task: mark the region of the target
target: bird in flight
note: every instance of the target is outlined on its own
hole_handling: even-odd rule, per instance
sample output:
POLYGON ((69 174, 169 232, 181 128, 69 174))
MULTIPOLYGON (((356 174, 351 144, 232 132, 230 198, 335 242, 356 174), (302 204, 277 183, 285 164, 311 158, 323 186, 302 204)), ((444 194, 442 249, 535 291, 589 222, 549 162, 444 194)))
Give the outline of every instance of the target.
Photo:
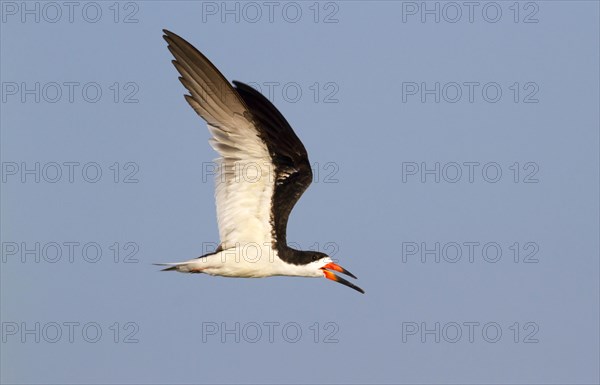
POLYGON ((334 271, 356 278, 353 274, 338 265, 327 255, 321 252, 296 250, 287 246, 286 233, 288 218, 295 204, 310 184, 313 177, 307 153, 304 146, 284 117, 269 100, 253 88, 241 82, 233 81, 233 86, 209 60, 186 40, 167 30, 163 30, 168 47, 175 59, 172 63, 180 74, 179 80, 190 93, 184 97, 190 105, 207 123, 211 134, 210 145, 218 152, 215 194, 220 245, 214 252, 184 262, 159 264, 168 267, 163 270, 187 273, 203 273, 220 276, 253 278, 275 276, 325 277, 364 293, 361 288, 332 272, 334 271))

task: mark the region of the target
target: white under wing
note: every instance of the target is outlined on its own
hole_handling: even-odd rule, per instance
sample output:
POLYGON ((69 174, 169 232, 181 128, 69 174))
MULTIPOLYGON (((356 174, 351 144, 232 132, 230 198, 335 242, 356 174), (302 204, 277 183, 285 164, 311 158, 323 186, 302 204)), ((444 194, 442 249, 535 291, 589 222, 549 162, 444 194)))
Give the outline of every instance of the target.
POLYGON ((217 160, 218 170, 215 181, 215 195, 219 232, 222 248, 227 249, 252 243, 261 246, 270 245, 272 239, 270 218, 271 214, 271 203, 274 186, 273 168, 266 144, 261 140, 252 124, 243 117, 238 118, 234 127, 227 127, 227 130, 210 125, 208 127, 213 136, 209 143, 222 156, 217 160))

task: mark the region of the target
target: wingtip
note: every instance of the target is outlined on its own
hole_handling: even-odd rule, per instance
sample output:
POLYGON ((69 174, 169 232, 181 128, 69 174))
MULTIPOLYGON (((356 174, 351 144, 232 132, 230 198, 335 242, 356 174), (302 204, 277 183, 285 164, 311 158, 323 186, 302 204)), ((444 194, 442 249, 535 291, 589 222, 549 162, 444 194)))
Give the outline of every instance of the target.
POLYGON ((255 90, 257 90, 256 89, 241 81, 237 80, 232 80, 232 82, 234 85, 236 89, 242 89, 251 88, 255 90))
POLYGON ((167 42, 171 43, 176 44, 180 41, 183 43, 190 44, 183 38, 177 34, 169 30, 165 29, 162 29, 163 33, 164 33, 163 37, 167 42))
POLYGON ((170 45, 176 44, 176 39, 183 39, 176 34, 166 29, 164 29, 162 30, 163 34, 163 39, 170 45))

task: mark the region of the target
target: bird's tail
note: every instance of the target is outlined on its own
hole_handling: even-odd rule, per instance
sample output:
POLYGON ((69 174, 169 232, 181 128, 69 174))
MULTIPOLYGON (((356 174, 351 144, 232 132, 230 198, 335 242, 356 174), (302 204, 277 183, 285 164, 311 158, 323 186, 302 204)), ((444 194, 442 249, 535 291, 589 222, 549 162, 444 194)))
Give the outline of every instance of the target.
POLYGON ((184 273, 201 273, 202 269, 198 266, 197 259, 188 261, 175 263, 158 263, 153 265, 162 266, 168 266, 160 271, 176 271, 184 273))
POLYGON ((178 270, 178 266, 177 265, 173 265, 165 263, 160 263, 162 264, 155 264, 153 265, 160 266, 170 266, 160 270, 163 271, 176 271, 178 270))
POLYGON ((176 271, 184 273, 203 273, 205 269, 213 267, 219 263, 219 262, 212 257, 223 250, 220 244, 215 252, 208 253, 199 257, 185 261, 181 262, 173 263, 159 263, 153 264, 159 266, 167 266, 161 271, 176 271))

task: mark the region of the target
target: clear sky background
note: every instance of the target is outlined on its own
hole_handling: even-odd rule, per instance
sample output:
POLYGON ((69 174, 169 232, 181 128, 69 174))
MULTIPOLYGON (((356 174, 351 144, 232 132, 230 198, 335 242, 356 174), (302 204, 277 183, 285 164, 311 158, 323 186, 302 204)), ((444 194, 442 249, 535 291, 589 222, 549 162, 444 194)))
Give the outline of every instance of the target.
POLYGON ((237 2, 161 1, 48 3, 1 1, 1 105, 1 382, 8 383, 599 383, 599 7, 596 1, 476 2, 472 5, 440 2, 237 2), (307 147, 316 178, 292 214, 287 234, 296 246, 326 251, 357 276, 365 296, 328 280, 291 278, 237 279, 160 272, 152 263, 184 260, 201 255, 218 242, 210 161, 217 156, 209 146, 206 125, 187 105, 161 31, 165 27, 181 35, 206 54, 229 79, 255 84, 281 109, 307 147))

